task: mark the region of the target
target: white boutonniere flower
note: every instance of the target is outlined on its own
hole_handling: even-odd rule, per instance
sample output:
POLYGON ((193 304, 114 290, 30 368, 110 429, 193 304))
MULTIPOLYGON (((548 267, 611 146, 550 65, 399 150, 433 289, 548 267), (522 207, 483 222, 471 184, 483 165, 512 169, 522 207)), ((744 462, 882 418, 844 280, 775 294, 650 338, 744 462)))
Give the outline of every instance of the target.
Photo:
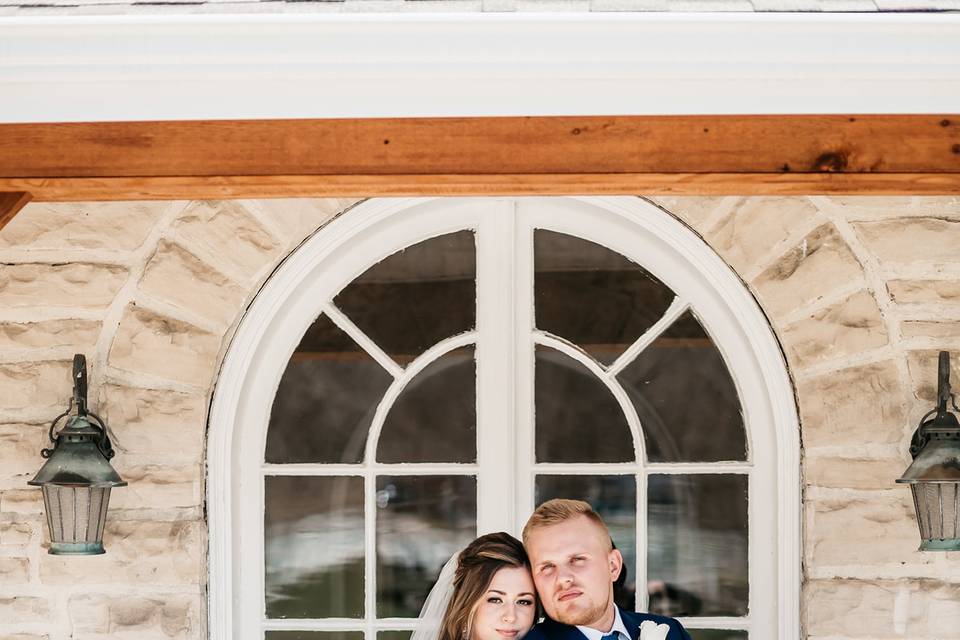
POLYGON ((640 629, 639 640, 666 640, 670 630, 670 627, 666 624, 659 624, 653 621, 648 621, 641 622, 640 629))

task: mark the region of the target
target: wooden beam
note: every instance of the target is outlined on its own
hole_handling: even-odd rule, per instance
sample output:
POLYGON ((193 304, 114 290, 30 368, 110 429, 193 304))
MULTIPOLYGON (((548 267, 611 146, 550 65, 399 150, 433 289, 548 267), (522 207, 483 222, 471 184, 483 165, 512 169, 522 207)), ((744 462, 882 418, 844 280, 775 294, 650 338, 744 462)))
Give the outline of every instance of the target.
POLYGON ((5 191, 0 187, 0 231, 32 198, 31 193, 26 191, 5 191))
POLYGON ((955 194, 960 192, 960 115, 859 115, 768 116, 634 116, 459 118, 68 123, 0 125, 0 190, 30 191, 37 201, 308 196, 555 194, 588 193, 763 194, 861 193, 878 194, 955 194))
POLYGON ((900 174, 838 174, 761 173, 667 174, 647 173, 643 174, 507 174, 485 175, 351 175, 329 176, 246 176, 0 179, 0 189, 29 189, 42 194, 45 201, 208 199, 304 197, 360 197, 426 195, 452 196, 535 195, 667 195, 805 195, 816 194, 931 195, 960 194, 960 173, 900 174))

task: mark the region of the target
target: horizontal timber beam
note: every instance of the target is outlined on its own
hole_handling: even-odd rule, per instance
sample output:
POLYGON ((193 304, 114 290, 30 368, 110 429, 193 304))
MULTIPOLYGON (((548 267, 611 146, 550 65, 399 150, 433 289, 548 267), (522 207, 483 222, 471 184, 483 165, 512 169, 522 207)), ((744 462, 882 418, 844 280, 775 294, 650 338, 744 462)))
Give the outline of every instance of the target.
POLYGON ((32 124, 0 124, 0 191, 27 191, 38 201, 405 195, 602 194, 960 194, 960 115, 756 115, 752 116, 586 116, 116 122, 32 124))
POLYGON ((438 196, 561 195, 807 195, 815 194, 926 195, 960 194, 960 173, 876 174, 668 173, 624 174, 584 174, 396 175, 160 177, 0 179, 0 189, 31 189, 44 201, 75 201, 270 198, 295 197, 360 197, 433 195, 438 196))

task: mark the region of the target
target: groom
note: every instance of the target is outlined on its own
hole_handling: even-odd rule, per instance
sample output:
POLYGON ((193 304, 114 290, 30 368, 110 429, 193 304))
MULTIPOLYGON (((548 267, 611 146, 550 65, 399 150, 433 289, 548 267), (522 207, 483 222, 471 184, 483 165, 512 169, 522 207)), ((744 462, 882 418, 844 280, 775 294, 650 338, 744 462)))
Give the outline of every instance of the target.
POLYGON ((523 530, 523 542, 530 559, 536 588, 548 617, 529 632, 523 640, 644 640, 692 640, 678 621, 667 617, 624 611, 614 604, 613 585, 620 573, 623 561, 620 552, 613 547, 609 532, 604 522, 588 503, 576 500, 554 499, 541 504, 530 517, 523 530))

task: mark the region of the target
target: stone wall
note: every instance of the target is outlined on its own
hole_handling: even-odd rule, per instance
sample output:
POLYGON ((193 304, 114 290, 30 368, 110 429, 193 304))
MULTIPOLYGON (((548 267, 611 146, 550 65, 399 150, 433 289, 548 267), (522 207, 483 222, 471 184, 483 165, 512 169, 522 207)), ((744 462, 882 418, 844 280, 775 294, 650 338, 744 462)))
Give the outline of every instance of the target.
MULTIPOLYGON (((221 356, 243 311, 275 266, 315 229, 352 203, 341 199, 218 202, 139 202, 27 206, 0 234, 0 639, 197 639, 206 637, 206 538, 203 467, 206 412, 221 356), (71 354, 83 351, 89 356, 92 404, 115 429, 116 467, 131 485, 115 493, 102 557, 63 559, 47 555, 40 492, 24 485, 37 468, 49 421, 67 405, 71 354)), ((655 202, 689 224, 738 272, 757 297, 783 343, 797 391, 804 449, 805 636, 817 640, 960 638, 960 562, 951 554, 921 554, 908 491, 891 484, 906 466, 909 435, 935 395, 936 351, 960 349, 960 198, 700 198, 655 198, 655 202)))

